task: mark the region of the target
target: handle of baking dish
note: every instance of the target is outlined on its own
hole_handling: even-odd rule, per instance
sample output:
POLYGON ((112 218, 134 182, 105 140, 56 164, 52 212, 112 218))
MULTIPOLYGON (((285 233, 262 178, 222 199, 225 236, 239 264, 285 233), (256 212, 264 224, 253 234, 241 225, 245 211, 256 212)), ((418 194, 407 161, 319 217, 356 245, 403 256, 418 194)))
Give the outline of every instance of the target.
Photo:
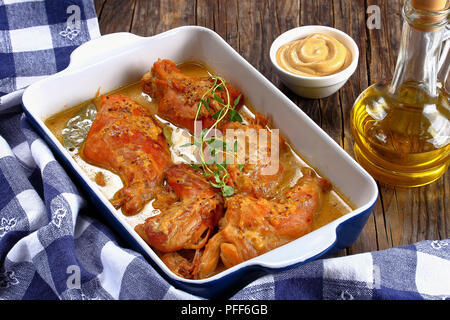
POLYGON ((64 71, 72 70, 74 69, 91 65, 108 58, 112 51, 116 55, 129 49, 145 38, 134 34, 126 32, 120 32, 104 35, 91 40, 81 45, 72 52, 70 56, 70 64, 64 71))
POLYGON ((283 269, 287 267, 302 263, 321 257, 329 252, 334 246, 336 242, 336 233, 332 231, 334 228, 330 228, 332 232, 325 232, 318 230, 305 235, 300 238, 267 253, 266 253, 254 259, 254 264, 260 267, 270 269, 283 269))

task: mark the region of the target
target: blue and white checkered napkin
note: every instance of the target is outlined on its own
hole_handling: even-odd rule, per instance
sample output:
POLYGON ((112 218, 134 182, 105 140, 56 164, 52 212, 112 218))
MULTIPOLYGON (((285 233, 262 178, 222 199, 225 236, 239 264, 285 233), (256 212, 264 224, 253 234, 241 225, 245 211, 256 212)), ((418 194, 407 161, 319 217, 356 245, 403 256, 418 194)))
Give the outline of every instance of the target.
MULTIPOLYGON (((126 248, 126 244, 120 244, 115 234, 95 218, 96 211, 81 195, 43 140, 30 128, 24 114, 11 106, 20 95, 17 91, 34 81, 62 69, 68 64, 69 54, 76 46, 99 34, 95 11, 91 1, 83 0, 23 1, 0 0, 0 90, 4 95, 1 99, 1 107, 5 111, 0 116, 0 299, 194 299, 198 298, 170 286, 141 255, 126 248), (82 21, 74 22, 70 17, 77 17, 77 11, 82 21)), ((441 299, 450 297, 450 239, 439 241, 426 241, 403 247, 382 251, 314 261, 291 270, 263 277, 236 291, 232 299, 441 299)))
POLYGON ((24 0, 0 0, 0 109, 20 103, 22 89, 34 82, 63 69, 68 65, 70 53, 78 46, 90 39, 100 36, 96 13, 91 0, 34 0, 30 1, 24 0))

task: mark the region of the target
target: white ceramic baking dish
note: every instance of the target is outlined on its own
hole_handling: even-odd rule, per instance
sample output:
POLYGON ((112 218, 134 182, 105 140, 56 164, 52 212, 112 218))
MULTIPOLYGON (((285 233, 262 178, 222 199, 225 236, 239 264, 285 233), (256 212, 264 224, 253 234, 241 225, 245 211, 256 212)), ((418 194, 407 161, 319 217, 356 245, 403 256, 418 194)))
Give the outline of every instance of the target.
POLYGON ((278 89, 234 50, 217 33, 205 28, 186 25, 151 37, 141 37, 128 33, 109 34, 83 44, 72 53, 70 65, 64 70, 28 87, 23 96, 23 108, 29 120, 51 147, 61 161, 85 190, 93 203, 132 248, 142 253, 161 273, 172 284, 191 293, 205 297, 215 297, 233 292, 262 273, 283 270, 329 254, 349 246, 354 242, 365 224, 378 195, 377 185, 371 176, 332 139, 278 89), (257 111, 272 117, 273 123, 301 154, 303 158, 331 181, 355 205, 356 209, 327 225, 283 246, 226 270, 210 278, 201 280, 189 280, 179 277, 169 270, 156 254, 141 238, 125 220, 123 215, 116 210, 77 164, 44 123, 47 118, 69 107, 94 97, 98 87, 104 93, 136 80, 149 70, 157 58, 168 58, 178 63, 191 60, 203 62, 244 92, 257 111))

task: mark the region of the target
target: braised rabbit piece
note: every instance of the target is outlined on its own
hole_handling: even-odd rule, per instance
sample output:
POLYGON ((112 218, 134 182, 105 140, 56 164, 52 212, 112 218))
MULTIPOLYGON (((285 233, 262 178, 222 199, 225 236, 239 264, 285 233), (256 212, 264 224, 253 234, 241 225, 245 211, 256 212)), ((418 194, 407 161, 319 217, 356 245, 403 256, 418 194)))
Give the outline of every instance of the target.
POLYGON ((197 120, 202 122, 202 128, 209 128, 217 120, 212 116, 220 110, 220 105, 216 99, 220 99, 226 103, 233 103, 241 93, 227 85, 227 90, 222 89, 215 92, 216 96, 211 93, 203 95, 210 90, 215 80, 211 77, 202 78, 198 77, 190 77, 183 74, 173 61, 167 60, 158 60, 153 66, 150 72, 146 73, 141 80, 142 90, 158 101, 158 115, 168 121, 179 127, 188 129, 192 133, 194 129, 194 120, 198 112, 197 120), (198 107, 199 103, 203 96, 208 105, 202 105, 199 111, 198 107))
POLYGON ((268 200, 261 198, 256 198, 245 193, 241 193, 228 199, 226 203, 226 213, 219 223, 220 231, 210 239, 200 260, 197 276, 202 279, 211 276, 215 271, 220 258, 224 266, 228 268, 269 251, 309 233, 313 228, 314 217, 321 204, 322 194, 329 191, 331 186, 326 179, 318 178, 313 171, 305 170, 305 174, 294 187, 286 191, 280 199, 274 200, 268 200))
POLYGON ((154 198, 155 187, 162 181, 164 169, 170 164, 170 153, 161 129, 156 123, 147 109, 125 96, 118 94, 101 97, 100 106, 96 118, 91 127, 87 136, 83 150, 84 158, 90 163, 110 170, 118 174, 122 179, 124 187, 117 192, 111 202, 117 208, 122 208, 122 212, 126 215, 133 215, 139 212, 150 199, 154 198))
POLYGON ((200 175, 191 169, 184 165, 174 165, 167 169, 166 173, 167 177, 167 182, 177 197, 177 201, 166 207, 164 211, 157 215, 146 219, 145 223, 137 226, 136 230, 150 246, 161 252, 173 252, 182 249, 200 249, 204 247, 222 215, 223 211, 223 200, 221 195, 200 175))
POLYGON ((257 113, 255 119, 251 119, 249 124, 244 124, 237 122, 227 122, 220 128, 225 132, 231 129, 235 134, 236 150, 234 161, 226 167, 231 179, 229 182, 237 193, 244 192, 256 197, 261 197, 269 199, 275 197, 279 186, 284 176, 284 164, 280 161, 279 152, 286 148, 284 141, 280 138, 278 134, 274 134, 266 128, 268 120, 265 116, 257 113), (262 138, 261 132, 263 132, 265 137, 265 143, 262 138), (278 148, 272 148, 273 143, 278 148), (244 150, 243 154, 240 153, 241 149, 244 150))

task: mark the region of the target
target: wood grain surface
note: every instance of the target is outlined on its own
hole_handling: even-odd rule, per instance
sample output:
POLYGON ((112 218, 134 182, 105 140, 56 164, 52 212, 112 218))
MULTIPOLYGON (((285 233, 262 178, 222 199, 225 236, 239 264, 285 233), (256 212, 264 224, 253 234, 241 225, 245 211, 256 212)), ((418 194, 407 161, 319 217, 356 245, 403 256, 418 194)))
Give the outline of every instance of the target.
MULTIPOLYGON (((101 34, 126 31, 145 36, 151 36, 182 25, 200 25, 214 30, 240 54, 287 95, 299 107, 305 112, 353 157, 353 141, 349 125, 349 117, 354 101, 361 92, 371 84, 391 76, 394 70, 400 42, 402 20, 401 11, 403 0, 283 0, 279 1, 243 0, 95 0, 101 34), (359 65, 355 73, 339 92, 327 98, 311 100, 299 97, 294 94, 281 83, 273 71, 269 58, 269 49, 272 42, 281 33, 295 27, 314 24, 330 26, 344 31, 356 41, 360 50, 359 65), (368 17, 367 8, 372 5, 377 5, 381 11, 381 29, 370 29, 365 25, 368 17)), ((450 232, 450 172, 448 171, 441 179, 427 186, 411 189, 392 188, 379 185, 380 195, 372 214, 356 242, 350 247, 338 253, 339 256, 386 249, 395 246, 403 246, 423 240, 436 240, 449 238, 450 232)))

